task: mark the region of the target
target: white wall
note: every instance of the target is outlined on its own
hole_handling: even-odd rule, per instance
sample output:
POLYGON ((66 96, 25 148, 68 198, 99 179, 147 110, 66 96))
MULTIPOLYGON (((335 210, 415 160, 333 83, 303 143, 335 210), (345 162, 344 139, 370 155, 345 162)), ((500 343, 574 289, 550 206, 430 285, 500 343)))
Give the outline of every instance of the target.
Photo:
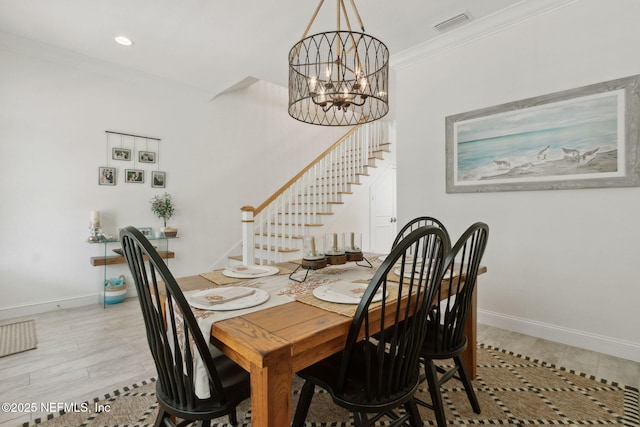
MULTIPOLYGON (((210 103, 211 94, 0 33, 0 296, 0 318, 80 304, 97 303, 103 274, 102 268, 90 266, 89 258, 102 252, 101 246, 87 244, 89 216, 91 209, 101 210, 104 231, 115 234, 124 225, 160 227, 161 223, 149 210, 149 200, 164 190, 151 188, 148 180, 143 184, 125 184, 122 179, 123 169, 131 167, 129 163, 109 160, 109 166, 119 168, 119 182, 113 187, 97 185, 98 167, 107 164, 105 129, 163 138, 160 144, 160 169, 167 172, 167 191, 174 196, 178 209, 170 224, 179 228, 179 239, 170 242, 177 257, 169 262, 175 276, 195 274, 206 270, 241 239, 240 206, 259 204, 346 131, 305 125, 290 118, 286 113, 287 90, 262 81, 244 90, 220 96, 210 103)), ((108 278, 127 272, 124 266, 109 267, 108 278)))
POLYGON ((449 50, 444 50, 398 69, 397 157, 399 225, 418 215, 432 215, 442 220, 456 238, 471 222, 484 221, 490 225, 490 237, 484 260, 489 272, 479 279, 480 322, 640 361, 640 324, 638 271, 640 231, 640 188, 626 188, 458 194, 445 194, 445 116, 640 73, 640 36, 637 19, 640 15, 640 2, 633 0, 602 1, 598 0, 581 0, 449 50))

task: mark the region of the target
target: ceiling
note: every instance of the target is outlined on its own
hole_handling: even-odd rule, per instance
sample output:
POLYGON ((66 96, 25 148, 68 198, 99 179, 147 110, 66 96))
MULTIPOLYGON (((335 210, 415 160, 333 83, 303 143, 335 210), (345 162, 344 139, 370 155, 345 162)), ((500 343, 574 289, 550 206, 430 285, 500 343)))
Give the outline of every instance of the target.
MULTIPOLYGON (((0 31, 79 54, 159 76, 217 94, 248 77, 263 79, 282 86, 287 86, 287 58, 290 48, 302 35, 317 5, 319 0, 259 0, 237 1, 207 0, 0 0, 0 31), (115 43, 114 37, 123 34, 135 41, 132 47, 124 47, 115 43)), ((439 36, 445 37, 462 26, 441 34, 432 26, 464 11, 476 21, 524 0, 361 0, 357 4, 366 32, 382 40, 389 48, 391 56, 439 36)), ((336 30, 336 1, 326 1, 308 34, 336 30)), ((350 2, 344 2, 351 14, 350 2)), ((352 25, 356 20, 351 13, 352 25)))

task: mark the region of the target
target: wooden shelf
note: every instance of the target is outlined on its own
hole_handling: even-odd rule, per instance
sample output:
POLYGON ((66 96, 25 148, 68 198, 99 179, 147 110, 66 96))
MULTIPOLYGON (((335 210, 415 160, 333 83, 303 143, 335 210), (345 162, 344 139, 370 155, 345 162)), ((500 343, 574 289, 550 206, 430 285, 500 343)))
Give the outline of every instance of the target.
MULTIPOLYGON (((100 266, 118 264, 126 263, 126 260, 124 256, 115 255, 113 256, 98 256, 90 258, 90 262, 92 266, 100 266)), ((175 253, 172 251, 158 251, 158 253, 162 259, 166 259, 175 258, 175 253)), ((145 261, 147 258, 145 256, 145 261)))

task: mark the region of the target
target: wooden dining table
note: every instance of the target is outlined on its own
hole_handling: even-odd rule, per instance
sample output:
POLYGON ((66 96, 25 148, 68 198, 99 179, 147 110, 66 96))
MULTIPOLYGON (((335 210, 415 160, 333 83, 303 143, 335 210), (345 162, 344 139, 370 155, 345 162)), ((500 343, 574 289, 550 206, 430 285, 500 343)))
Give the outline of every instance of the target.
MULTIPOLYGON (((296 372, 343 349, 351 322, 351 317, 298 301, 294 301, 212 323, 210 342, 250 373, 251 383, 251 421, 253 427, 281 427, 290 425, 292 413, 292 379, 296 372)), ((476 333, 477 319, 476 296, 474 291, 471 309, 465 327, 468 345, 463 357, 472 379, 476 377, 476 333)), ((200 275, 177 278, 179 285, 184 292, 216 286, 215 282, 200 275)), ((296 268, 296 263, 286 263, 279 266, 286 268, 296 268)), ((479 274, 486 272, 486 267, 480 267, 479 274)))

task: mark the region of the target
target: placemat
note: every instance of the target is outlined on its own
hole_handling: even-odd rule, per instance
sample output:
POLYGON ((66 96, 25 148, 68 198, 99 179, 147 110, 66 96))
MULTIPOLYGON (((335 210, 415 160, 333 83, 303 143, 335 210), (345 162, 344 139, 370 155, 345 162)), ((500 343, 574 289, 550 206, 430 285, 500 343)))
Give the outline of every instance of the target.
MULTIPOLYGON (((223 273, 224 269, 221 269, 199 274, 204 278, 218 285, 225 285, 234 284, 254 279, 255 278, 234 278, 226 276, 223 273)), ((273 265, 279 269, 278 275, 288 275, 292 273, 294 269, 289 268, 289 263, 286 265, 273 265)))
MULTIPOLYGON (((343 304, 330 302, 322 300, 314 296, 313 293, 304 293, 306 294, 296 296, 295 299, 300 302, 320 308, 324 310, 350 317, 354 316, 358 306, 358 304, 343 304)), ((393 301, 397 300, 398 294, 398 287, 391 285, 387 285, 389 295, 387 298, 387 302, 393 301)), ((380 307, 382 303, 380 302, 370 304, 370 309, 380 307)), ((360 280, 354 280, 353 283, 364 283, 360 280)))

